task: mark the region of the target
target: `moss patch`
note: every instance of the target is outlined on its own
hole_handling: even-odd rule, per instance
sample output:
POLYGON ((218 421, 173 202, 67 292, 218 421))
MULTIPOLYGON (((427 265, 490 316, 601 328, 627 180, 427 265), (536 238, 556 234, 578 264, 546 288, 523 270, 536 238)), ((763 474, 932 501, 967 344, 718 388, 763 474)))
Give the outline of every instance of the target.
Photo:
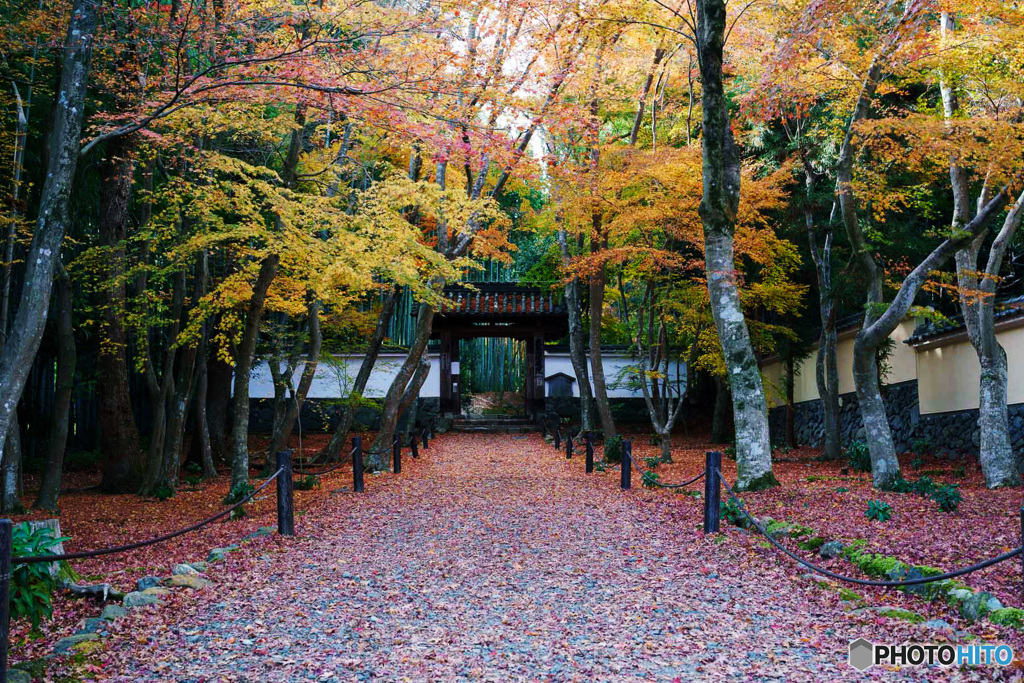
POLYGON ((1024 629, 1024 609, 1012 608, 1003 608, 992 612, 987 616, 991 622, 1000 625, 1012 627, 1018 629, 1024 629))
POLYGON ((802 541, 797 545, 803 550, 814 551, 818 550, 826 541, 824 538, 815 536, 802 541))
POLYGON ((860 603, 864 601, 864 597, 854 591, 847 588, 839 588, 839 594, 840 598, 845 601, 851 601, 860 603))
POLYGON ((923 616, 913 611, 896 608, 879 610, 879 615, 890 618, 899 619, 913 623, 922 623, 927 619, 923 616))
POLYGON ((736 487, 737 491, 742 491, 755 492, 765 490, 773 487, 780 486, 780 483, 771 471, 763 475, 752 480, 745 486, 741 488, 738 486, 736 487))

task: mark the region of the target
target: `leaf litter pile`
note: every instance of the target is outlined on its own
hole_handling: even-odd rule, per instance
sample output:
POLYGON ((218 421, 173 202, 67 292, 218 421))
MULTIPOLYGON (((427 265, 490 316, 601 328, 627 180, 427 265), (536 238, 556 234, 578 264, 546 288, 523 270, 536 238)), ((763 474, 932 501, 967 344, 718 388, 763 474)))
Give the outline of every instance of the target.
MULTIPOLYGON (((632 492, 619 491, 617 467, 585 476, 582 454, 570 460, 534 435, 442 435, 416 461, 405 455, 402 475, 368 475, 365 494, 351 493, 349 468, 327 477, 320 489, 296 492, 297 537, 258 537, 208 569, 214 588, 175 595, 165 606, 135 609, 111 627, 112 635, 86 665, 58 660, 51 676, 70 666, 82 680, 211 682, 316 681, 533 681, 846 680, 855 672, 846 665, 847 645, 860 636, 878 642, 964 642, 973 637, 1013 645, 1019 659, 1007 670, 872 669, 857 678, 887 680, 1021 680, 1022 637, 985 622, 966 624, 951 607, 891 590, 856 587, 864 605, 902 607, 952 625, 942 630, 853 608, 834 586, 824 585, 755 536, 723 522, 724 535, 702 535, 700 496, 643 488, 637 475, 632 492)), ((867 475, 846 472, 842 464, 818 463, 814 449, 799 449, 775 464, 781 488, 742 496, 755 515, 809 525, 820 535, 841 540, 866 539, 870 550, 951 570, 1014 547, 1019 491, 985 491, 976 472, 954 473, 951 463, 935 461, 960 477, 964 499, 957 514, 943 513, 927 498, 873 492, 867 475), (870 522, 863 513, 871 499, 887 500, 895 510, 889 523, 870 522)), ((88 494, 66 497, 61 518, 77 549, 119 542, 182 525, 216 509, 226 484, 221 482, 167 504, 88 494)), ((273 492, 250 509, 250 515, 150 549, 75 564, 77 571, 125 588, 136 578, 178 562, 204 559, 209 547, 225 545, 274 520, 273 492)), ((47 643, 74 630, 79 620, 98 611, 93 604, 62 598, 44 637, 12 649, 14 661, 41 655, 47 643)), ((964 579, 972 588, 991 591, 1009 605, 1020 606, 1020 564, 1012 560, 964 579)), ((672 463, 656 466, 663 482, 684 481, 701 470, 706 443, 676 439, 672 463)), ((843 574, 864 577, 850 562, 805 556, 843 574)), ((637 435, 633 453, 637 461, 658 454, 637 435)), ((735 465, 726 459, 723 473, 732 482, 735 465)))

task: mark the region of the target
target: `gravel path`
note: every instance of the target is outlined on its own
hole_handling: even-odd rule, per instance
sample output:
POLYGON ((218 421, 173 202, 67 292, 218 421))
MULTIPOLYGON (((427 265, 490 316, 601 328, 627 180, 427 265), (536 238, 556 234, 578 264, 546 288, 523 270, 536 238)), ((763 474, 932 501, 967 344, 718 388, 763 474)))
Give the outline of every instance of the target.
MULTIPOLYGON (((137 611, 121 623, 106 653, 105 673, 116 681, 239 681, 666 681, 721 680, 810 681, 878 678, 908 680, 948 679, 957 673, 943 670, 857 673, 846 665, 846 643, 861 636, 883 640, 931 640, 921 627, 903 622, 850 617, 836 595, 801 577, 793 565, 769 559, 753 540, 736 532, 713 538, 700 535, 700 501, 685 495, 655 496, 638 488, 628 493, 618 490, 617 472, 584 476, 582 458, 569 461, 535 436, 444 435, 414 462, 407 455, 402 476, 368 476, 365 495, 339 490, 326 507, 300 516, 297 539, 261 539, 210 568, 217 586, 163 608, 137 611)), ((327 485, 340 490, 347 483, 341 476, 327 485)))

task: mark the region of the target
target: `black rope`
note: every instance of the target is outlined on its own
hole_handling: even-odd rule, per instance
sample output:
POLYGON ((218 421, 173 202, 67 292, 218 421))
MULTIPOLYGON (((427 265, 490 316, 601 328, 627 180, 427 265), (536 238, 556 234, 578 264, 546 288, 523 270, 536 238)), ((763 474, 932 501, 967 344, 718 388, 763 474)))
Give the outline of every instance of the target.
POLYGON ((685 487, 698 481, 705 476, 704 470, 691 479, 685 482, 676 484, 668 484, 658 481, 655 477, 655 473, 643 470, 636 464, 635 459, 624 454, 629 460, 633 468, 641 474, 642 481, 652 484, 657 487, 667 489, 677 489, 685 487))
POLYGON ((229 514, 246 503, 280 476, 284 470, 278 469, 277 471, 239 502, 218 513, 188 527, 144 541, 101 549, 56 555, 13 557, 12 564, 25 564, 62 561, 89 558, 132 550, 151 545, 157 544, 199 529, 229 514))
MULTIPOLYGON (((324 470, 316 472, 301 470, 293 470, 293 473, 301 476, 312 476, 319 477, 335 471, 348 464, 347 460, 343 460, 338 463, 324 470)), ((348 455, 349 459, 353 457, 356 451, 356 447, 353 447, 348 455)))
POLYGON ((761 526, 747 511, 742 500, 737 497, 725 479, 720 470, 716 470, 721 481, 731 499, 735 502, 742 513, 767 540, 784 553, 801 564, 815 571, 831 578, 850 583, 861 585, 883 587, 899 587, 923 584, 950 579, 980 570, 1020 555, 1024 551, 1024 547, 1020 547, 1008 552, 956 571, 925 577, 909 579, 898 581, 880 581, 860 579, 837 574, 807 561, 785 547, 765 531, 761 526))

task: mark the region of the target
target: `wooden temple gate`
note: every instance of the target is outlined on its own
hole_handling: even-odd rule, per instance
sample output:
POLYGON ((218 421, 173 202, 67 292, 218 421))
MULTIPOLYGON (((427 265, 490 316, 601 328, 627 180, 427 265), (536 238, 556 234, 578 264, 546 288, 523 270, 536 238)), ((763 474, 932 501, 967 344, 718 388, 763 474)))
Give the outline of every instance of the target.
POLYGON ((454 416, 461 414, 459 363, 459 340, 486 337, 519 339, 526 341, 526 367, 525 396, 527 413, 538 417, 544 412, 545 384, 544 339, 557 339, 566 335, 567 317, 565 306, 551 290, 505 283, 477 283, 471 289, 463 285, 444 288, 445 301, 434 316, 432 336, 440 341, 439 361, 440 369, 440 408, 442 414, 454 416))

